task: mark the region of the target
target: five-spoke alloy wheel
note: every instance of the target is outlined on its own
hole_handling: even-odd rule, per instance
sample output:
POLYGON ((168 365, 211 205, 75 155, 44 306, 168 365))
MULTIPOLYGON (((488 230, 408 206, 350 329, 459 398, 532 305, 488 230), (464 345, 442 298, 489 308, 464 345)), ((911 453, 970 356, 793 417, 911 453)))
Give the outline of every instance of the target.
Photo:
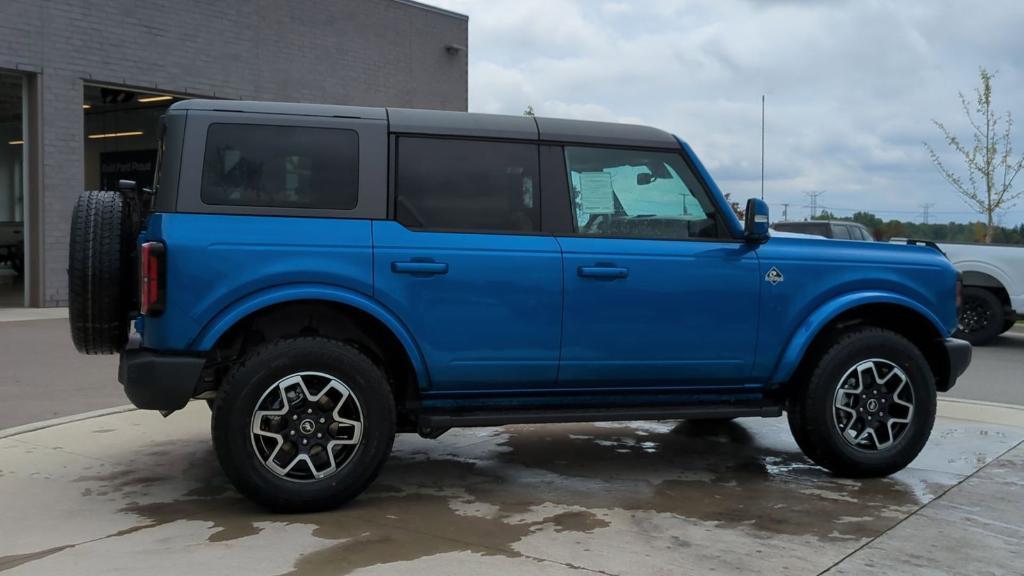
POLYGON ((342 342, 321 337, 300 337, 276 341, 252 349, 225 377, 213 407, 212 432, 216 454, 227 476, 241 493, 271 509, 284 512, 307 512, 334 508, 360 494, 376 476, 390 453, 395 433, 395 410, 393 394, 383 373, 364 353, 342 342))

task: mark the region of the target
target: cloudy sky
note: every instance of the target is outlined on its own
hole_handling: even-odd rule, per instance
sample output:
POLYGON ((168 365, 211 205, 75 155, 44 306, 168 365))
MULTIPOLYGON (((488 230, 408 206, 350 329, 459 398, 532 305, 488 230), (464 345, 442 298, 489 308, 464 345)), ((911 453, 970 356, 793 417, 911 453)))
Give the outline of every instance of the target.
MULTIPOLYGON (((646 123, 674 132, 690 142, 725 191, 740 199, 760 193, 760 97, 767 94, 767 198, 777 219, 788 202, 790 219, 807 216, 805 191, 824 190, 819 203, 842 216, 866 208, 884 217, 921 221, 922 204, 931 203, 931 221, 968 220, 973 214, 932 167, 921 141, 946 149, 931 119, 936 117, 967 138, 969 127, 960 110, 957 90, 972 95, 980 65, 999 71, 995 85, 996 109, 1013 111, 1020 119, 1016 147, 1024 153, 1024 4, 1018 0, 954 1, 790 0, 430 0, 436 5, 470 15, 470 109, 477 112, 520 113, 531 104, 538 115, 646 123)), ((1004 225, 1024 223, 1024 201, 1003 216, 1004 225)))

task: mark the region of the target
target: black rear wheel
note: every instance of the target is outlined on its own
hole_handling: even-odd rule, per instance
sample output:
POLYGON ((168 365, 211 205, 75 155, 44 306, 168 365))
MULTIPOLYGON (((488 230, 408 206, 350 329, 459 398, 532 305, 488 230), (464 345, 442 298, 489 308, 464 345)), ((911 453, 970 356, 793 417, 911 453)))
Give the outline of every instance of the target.
POLYGON ((921 351, 904 337, 891 331, 873 327, 862 327, 840 336, 817 363, 809 379, 793 391, 787 406, 790 427, 799 446, 812 461, 838 475, 850 477, 877 477, 889 475, 907 466, 922 450, 930 434, 935 419, 936 393, 933 374, 921 351))
POLYGON ((70 235, 68 271, 69 312, 72 340, 78 351, 87 354, 114 354, 124 348, 128 338, 130 313, 134 306, 135 267, 134 260, 137 229, 129 202, 119 193, 108 191, 89 191, 81 194, 74 208, 70 235))

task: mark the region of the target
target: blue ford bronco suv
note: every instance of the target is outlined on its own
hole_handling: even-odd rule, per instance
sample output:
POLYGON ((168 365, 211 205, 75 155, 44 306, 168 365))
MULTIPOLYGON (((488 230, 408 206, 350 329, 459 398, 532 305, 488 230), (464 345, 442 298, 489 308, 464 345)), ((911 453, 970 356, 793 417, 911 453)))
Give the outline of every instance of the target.
POLYGON ((787 416, 793 436, 810 459, 840 476, 885 476, 906 466, 923 449, 934 423, 937 392, 948 390, 970 363, 971 346, 948 336, 957 328, 958 276, 941 252, 925 246, 769 236, 767 205, 753 198, 741 223, 694 152, 679 138, 655 128, 557 119, 322 105, 192 100, 173 104, 161 121, 157 177, 151 191, 123 181, 120 191, 86 192, 77 201, 71 231, 69 273, 71 326, 74 343, 85 354, 120 353, 119 379, 135 406, 170 413, 199 398, 211 403, 214 450, 227 476, 242 493, 275 511, 306 511, 333 508, 359 495, 377 476, 399 431, 434 438, 453 427, 584 421, 787 416))

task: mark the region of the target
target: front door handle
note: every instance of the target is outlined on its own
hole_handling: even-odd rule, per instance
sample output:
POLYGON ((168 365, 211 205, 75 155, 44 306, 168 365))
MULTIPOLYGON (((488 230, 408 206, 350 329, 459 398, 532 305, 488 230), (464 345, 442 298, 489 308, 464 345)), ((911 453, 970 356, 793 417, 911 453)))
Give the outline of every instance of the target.
POLYGON ((392 262, 391 267, 392 272, 397 273, 420 275, 433 275, 446 274, 448 271, 448 264, 439 262, 405 261, 403 262, 392 262))
POLYGON ((582 266, 578 268, 578 276, 583 277, 611 279, 619 279, 628 277, 629 272, 628 268, 618 267, 594 266, 582 266))

